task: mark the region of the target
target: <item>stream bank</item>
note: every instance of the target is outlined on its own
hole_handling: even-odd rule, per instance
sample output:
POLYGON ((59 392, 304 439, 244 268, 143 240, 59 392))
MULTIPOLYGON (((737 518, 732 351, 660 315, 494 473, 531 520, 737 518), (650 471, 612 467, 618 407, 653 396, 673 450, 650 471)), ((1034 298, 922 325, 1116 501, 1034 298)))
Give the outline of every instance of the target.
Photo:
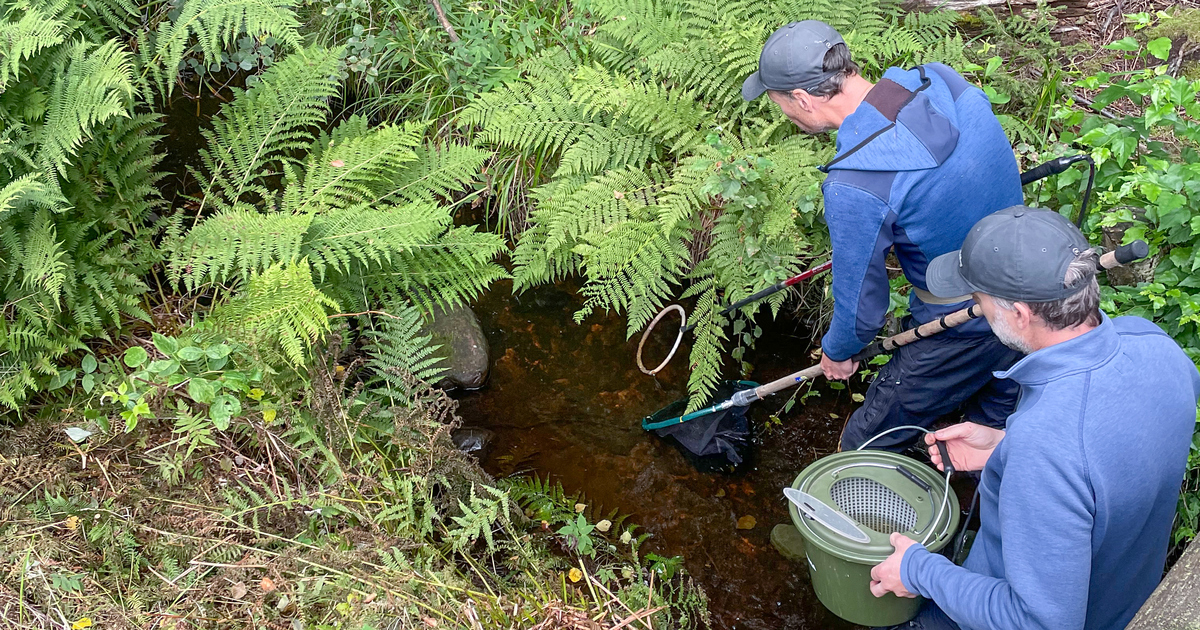
MULTIPOLYGON (((737 630, 852 628, 818 603, 803 566, 787 562, 769 543, 770 528, 788 518, 782 490, 806 464, 835 450, 844 418, 856 407, 848 390, 835 391, 821 383, 822 394, 796 406, 776 424, 770 420, 787 399, 780 397, 755 404, 748 415, 756 431, 751 455, 736 474, 700 473, 672 444, 640 429, 640 418, 683 396, 687 377, 686 347, 656 379, 642 374, 634 364, 637 338, 626 340, 624 317, 599 313, 576 325, 570 317, 582 302, 568 286, 543 286, 513 297, 508 281, 499 283, 474 306, 494 353, 490 381, 484 389, 459 395, 459 413, 465 424, 494 431, 494 442, 481 463, 494 476, 537 475, 561 483, 568 492, 582 491, 591 505, 620 510, 652 535, 644 549, 664 556, 683 555, 687 572, 707 590, 714 628, 737 630)), ((753 378, 763 383, 811 364, 809 335, 783 316, 777 323, 764 322, 765 334, 746 359, 756 366, 753 378)))

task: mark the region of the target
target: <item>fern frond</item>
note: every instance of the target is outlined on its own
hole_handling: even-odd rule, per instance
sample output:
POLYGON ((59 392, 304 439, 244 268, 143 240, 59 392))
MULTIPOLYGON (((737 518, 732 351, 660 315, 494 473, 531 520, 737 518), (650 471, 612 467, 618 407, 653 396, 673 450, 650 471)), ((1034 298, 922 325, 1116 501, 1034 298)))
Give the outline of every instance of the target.
POLYGON ((165 20, 159 25, 155 41, 158 59, 164 70, 164 91, 170 94, 183 57, 190 50, 193 36, 197 42, 207 64, 216 63, 223 51, 232 47, 237 38, 243 34, 262 39, 272 35, 286 49, 297 49, 301 46, 300 25, 294 11, 295 0, 189 0, 181 4, 181 13, 173 20, 165 20))
POLYGON ((420 309, 408 306, 397 305, 386 310, 391 315, 370 319, 370 329, 364 333, 369 341, 364 349, 368 357, 366 364, 374 373, 376 379, 372 384, 376 391, 394 402, 410 400, 412 394, 410 385, 413 377, 425 381, 433 382, 446 371, 442 358, 434 353, 440 347, 432 344, 432 335, 421 333, 424 323, 420 309))
POLYGON ((51 209, 58 208, 66 204, 66 200, 57 189, 46 184, 41 173, 30 173, 19 177, 5 184, 0 190, 0 221, 3 221, 5 212, 28 205, 45 209, 51 209))
POLYGON ((397 177, 404 164, 418 160, 412 148, 420 143, 425 124, 383 125, 367 131, 365 121, 356 115, 343 123, 328 140, 329 146, 310 153, 305 165, 302 180, 293 186, 294 178, 285 179, 284 211, 298 213, 318 211, 327 207, 343 207, 378 200, 383 183, 397 177), (343 127, 362 131, 351 132, 343 127))
POLYGON ((338 304, 313 285, 312 272, 306 260, 271 265, 261 273, 250 276, 243 287, 232 300, 215 308, 211 316, 217 328, 228 332, 234 337, 259 347, 279 347, 288 361, 294 365, 304 365, 306 349, 330 330, 326 309, 338 309, 338 304))
POLYGON ((56 45, 64 41, 63 31, 65 24, 45 12, 36 4, 18 3, 8 9, 5 19, 0 22, 0 92, 6 90, 10 80, 15 80, 19 77, 21 63, 43 50, 56 45))
POLYGON ((695 338, 689 358, 690 373, 688 383, 688 389, 690 398, 686 412, 696 411, 706 404, 720 379, 723 359, 723 343, 727 338, 723 328, 725 322, 719 311, 715 285, 710 278, 696 283, 684 296, 700 296, 689 320, 695 327, 695 338))
POLYGON ((202 133, 208 146, 200 151, 201 168, 192 172, 203 183, 201 211, 205 206, 227 211, 242 202, 254 203, 272 199, 274 195, 263 180, 279 171, 291 152, 308 149, 314 139, 310 130, 324 123, 328 115, 329 99, 337 94, 339 85, 335 70, 341 53, 333 49, 311 48, 297 51, 269 68, 258 83, 223 106, 213 121, 213 128, 202 133))
POLYGON ((115 40, 110 40, 98 46, 86 41, 78 42, 62 53, 54 69, 54 79, 49 92, 45 120, 36 133, 35 140, 39 145, 38 160, 46 168, 65 176, 67 160, 88 137, 92 136, 95 128, 115 117, 127 117, 134 88, 130 56, 115 40))
POLYGON ((38 292, 50 298, 57 307, 59 303, 59 294, 66 278, 64 272, 67 266, 64 260, 66 253, 62 248, 56 236, 56 229, 49 212, 41 209, 23 236, 22 250, 20 256, 22 271, 22 285, 25 289, 38 292))
MULTIPOLYGON (((510 276, 495 260, 505 248, 503 237, 495 234, 477 231, 473 225, 454 228, 430 244, 406 252, 394 259, 386 270, 356 273, 354 277, 376 296, 402 296, 428 313, 439 307, 446 310, 462 305, 476 298, 493 282, 510 276)), ((350 289, 354 284, 343 283, 350 289)))
POLYGON ((437 238, 448 226, 451 217, 444 210, 430 204, 412 204, 375 209, 365 205, 329 211, 315 217, 304 239, 304 253, 310 260, 320 279, 324 280, 327 271, 339 271, 348 275, 355 262, 360 270, 387 268, 400 256, 426 247, 437 247, 437 238))
POLYGON ((492 156, 492 152, 475 147, 447 143, 443 144, 430 144, 416 149, 416 160, 404 165, 399 175, 391 184, 392 190, 379 200, 394 198, 412 203, 433 201, 439 199, 450 199, 453 194, 466 188, 479 177, 483 164, 492 156))
POLYGON ((168 273, 172 282, 182 282, 189 291, 208 283, 218 283, 235 278, 244 280, 257 273, 263 272, 274 264, 300 258, 304 236, 313 222, 313 215, 296 215, 279 213, 263 215, 251 210, 239 209, 222 213, 208 218, 192 229, 179 244, 171 257, 168 273))

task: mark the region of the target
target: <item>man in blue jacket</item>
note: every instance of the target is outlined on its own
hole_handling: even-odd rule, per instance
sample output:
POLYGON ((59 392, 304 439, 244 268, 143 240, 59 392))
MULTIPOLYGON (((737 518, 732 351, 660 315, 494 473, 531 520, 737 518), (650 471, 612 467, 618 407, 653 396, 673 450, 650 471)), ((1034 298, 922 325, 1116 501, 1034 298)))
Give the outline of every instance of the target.
MULTIPOLYGON (((824 373, 831 379, 848 379, 858 368, 852 357, 877 336, 889 309, 889 279, 885 259, 893 249, 906 277, 914 288, 909 295, 910 327, 927 322, 969 305, 960 299, 938 300, 926 293, 925 269, 929 260, 959 247, 971 226, 990 213, 1022 202, 1019 173, 1012 149, 984 94, 944 64, 929 64, 909 71, 891 67, 876 85, 860 76, 840 35, 826 23, 810 20, 786 25, 770 36, 761 53, 759 68, 742 86, 746 101, 767 94, 797 126, 811 134, 837 129, 837 154, 823 170, 829 174, 823 186, 824 212, 833 242, 833 319, 822 341, 824 373)), ((992 371, 1008 368, 1020 356, 998 342, 983 321, 974 321, 934 338, 899 349, 870 386, 864 404, 849 418, 842 437, 842 449, 853 449, 883 430, 903 425, 930 426, 938 419, 962 409, 969 420, 1000 428, 1015 402, 1015 385, 992 378, 992 371)), ((899 431, 873 442, 875 447, 899 450, 916 440, 917 431, 899 431)))
MULTIPOLYGON (((929 290, 936 295, 973 294, 1000 340, 1028 355, 1002 375, 1020 383, 1021 398, 1004 431, 970 423, 951 426, 925 438, 928 444, 943 440, 956 470, 982 470, 979 491, 981 528, 962 568, 898 533, 891 536, 896 552, 872 571, 874 594, 921 595, 932 600, 906 628, 1112 629, 1125 627, 1159 582, 1195 422, 1200 380, 1196 367, 1173 340, 1152 323, 1136 316, 1111 319, 1100 313, 1095 256, 1083 235, 1068 221, 1052 211, 1013 207, 983 219, 968 235, 961 250, 935 259, 926 271, 929 290)), ((934 464, 943 464, 931 446, 934 464)))

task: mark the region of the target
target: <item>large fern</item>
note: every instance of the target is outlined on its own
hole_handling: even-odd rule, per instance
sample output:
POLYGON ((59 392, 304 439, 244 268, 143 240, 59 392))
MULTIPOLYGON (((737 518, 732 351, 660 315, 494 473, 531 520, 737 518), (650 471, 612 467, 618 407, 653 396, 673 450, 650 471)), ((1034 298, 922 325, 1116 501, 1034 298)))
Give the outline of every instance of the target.
POLYGON ((86 338, 103 335, 129 318, 149 319, 139 297, 147 289, 141 278, 155 260, 147 222, 162 203, 156 184, 161 176, 154 171, 160 158, 154 152, 157 116, 135 113, 132 57, 120 39, 101 39, 130 8, 125 0, 108 0, 82 5, 64 0, 7 3, 0 27, 0 176, 0 372, 0 403, 15 408, 39 379, 57 373, 57 362, 69 351, 82 348, 86 338))
POLYGON ((868 74, 877 74, 888 65, 962 59, 962 40, 953 33, 954 13, 905 14, 893 0, 871 0, 853 5, 826 0, 712 2, 705 0, 596 0, 587 6, 598 23, 586 64, 577 64, 563 51, 550 51, 524 65, 523 79, 477 97, 459 116, 460 125, 476 131, 479 144, 530 155, 550 155, 549 178, 529 194, 536 203, 514 253, 516 290, 578 274, 584 276, 582 319, 596 310, 611 309, 627 313, 630 336, 640 330, 663 304, 679 296, 700 299, 691 320, 698 324, 692 354, 691 403, 699 404, 719 380, 723 319, 715 315, 717 303, 739 299, 795 273, 808 260, 827 254, 827 243, 814 223, 820 210, 818 165, 829 159, 832 147, 797 133, 765 98, 747 104, 740 97, 741 81, 755 70, 762 43, 775 28, 792 20, 822 19, 840 30, 868 74), (736 176, 729 174, 728 163, 745 164, 736 176))
POLYGON ((333 49, 309 48, 273 65, 253 87, 237 95, 217 116, 195 175, 204 185, 194 228, 178 222, 170 243, 169 277, 191 291, 223 287, 232 290, 233 298, 213 312, 221 326, 266 350, 276 338, 281 354, 292 364, 304 362, 304 348, 328 330, 314 321, 336 309, 365 313, 378 303, 396 303, 397 297, 431 311, 435 305, 454 305, 473 298, 495 280, 508 274, 493 261, 505 245, 498 236, 455 227, 444 201, 475 175, 489 154, 479 149, 449 145, 422 145, 425 124, 369 125, 363 117, 351 116, 327 132, 315 133, 328 120, 328 101, 338 88, 335 70, 340 52, 333 49), (305 299, 305 306, 282 307, 290 299, 305 299))

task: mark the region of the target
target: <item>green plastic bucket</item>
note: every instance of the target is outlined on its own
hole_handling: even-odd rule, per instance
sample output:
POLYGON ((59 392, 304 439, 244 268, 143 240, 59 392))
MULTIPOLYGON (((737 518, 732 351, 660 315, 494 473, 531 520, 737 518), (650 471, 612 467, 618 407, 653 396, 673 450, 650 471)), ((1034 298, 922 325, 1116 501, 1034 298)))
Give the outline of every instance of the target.
POLYGON ((890 452, 864 450, 838 453, 821 459, 806 467, 796 478, 791 487, 807 493, 855 520, 870 539, 866 544, 850 540, 802 514, 789 502, 791 520, 805 540, 805 553, 813 587, 822 604, 839 617, 863 626, 888 626, 902 624, 916 617, 922 598, 900 598, 890 593, 878 599, 870 591, 870 570, 894 552, 889 540, 891 532, 900 532, 919 542, 929 536, 924 546, 935 553, 951 542, 960 520, 959 502, 951 489, 944 509, 945 478, 929 466, 890 452))

